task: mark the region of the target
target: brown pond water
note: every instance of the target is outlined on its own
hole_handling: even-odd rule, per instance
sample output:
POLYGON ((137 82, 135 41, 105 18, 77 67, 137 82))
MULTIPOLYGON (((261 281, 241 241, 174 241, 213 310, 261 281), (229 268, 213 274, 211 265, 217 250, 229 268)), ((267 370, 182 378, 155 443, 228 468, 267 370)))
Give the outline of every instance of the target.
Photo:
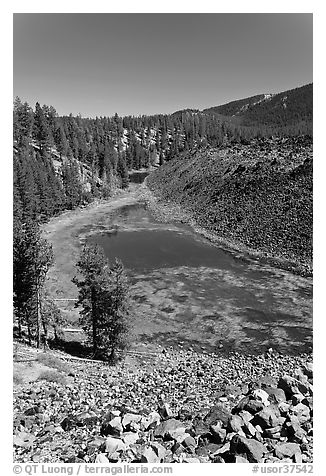
POLYGON ((161 223, 155 220, 142 202, 120 208, 108 218, 80 230, 83 239, 101 245, 109 259, 120 258, 124 264, 131 282, 131 293, 135 322, 134 333, 139 341, 160 343, 183 347, 204 348, 211 351, 234 350, 253 353, 263 351, 271 347, 281 352, 294 354, 312 350, 312 280, 266 265, 235 252, 231 252, 213 244, 187 226, 176 223, 161 223))

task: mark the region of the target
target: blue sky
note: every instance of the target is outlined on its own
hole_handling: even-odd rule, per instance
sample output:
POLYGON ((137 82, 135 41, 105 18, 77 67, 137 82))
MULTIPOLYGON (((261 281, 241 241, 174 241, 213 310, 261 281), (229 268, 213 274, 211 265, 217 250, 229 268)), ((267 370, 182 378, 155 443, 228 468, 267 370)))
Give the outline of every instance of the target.
POLYGON ((59 114, 79 113, 83 116, 129 115, 168 113, 188 107, 201 109, 260 93, 279 92, 312 82, 313 41, 312 14, 297 13, 225 14, 220 13, 200 14, 120 14, 106 13, 96 14, 16 13, 14 17, 14 71, 14 93, 34 106, 36 101, 54 106, 59 114))

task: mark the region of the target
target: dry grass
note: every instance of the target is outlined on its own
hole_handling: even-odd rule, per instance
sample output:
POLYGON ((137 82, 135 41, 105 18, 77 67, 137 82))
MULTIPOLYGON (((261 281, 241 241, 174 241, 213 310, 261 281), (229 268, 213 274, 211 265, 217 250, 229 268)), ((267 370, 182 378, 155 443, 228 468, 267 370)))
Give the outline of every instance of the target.
POLYGON ((13 384, 16 385, 21 385, 24 381, 22 377, 23 376, 17 375, 19 374, 14 374, 13 377, 13 384))
POLYGON ((40 363, 52 369, 55 369, 61 372, 68 373, 69 373, 70 370, 68 365, 59 358, 55 356, 45 352, 43 353, 38 355, 37 360, 40 363))

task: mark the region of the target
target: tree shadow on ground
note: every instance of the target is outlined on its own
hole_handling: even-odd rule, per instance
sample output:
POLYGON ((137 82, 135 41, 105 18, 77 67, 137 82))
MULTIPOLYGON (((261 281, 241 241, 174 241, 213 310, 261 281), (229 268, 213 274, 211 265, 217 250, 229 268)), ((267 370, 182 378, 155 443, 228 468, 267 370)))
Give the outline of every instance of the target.
POLYGON ((72 356, 83 358, 93 358, 92 348, 85 344, 78 341, 67 341, 61 338, 55 339, 48 339, 48 344, 51 349, 55 350, 59 350, 64 352, 72 356))

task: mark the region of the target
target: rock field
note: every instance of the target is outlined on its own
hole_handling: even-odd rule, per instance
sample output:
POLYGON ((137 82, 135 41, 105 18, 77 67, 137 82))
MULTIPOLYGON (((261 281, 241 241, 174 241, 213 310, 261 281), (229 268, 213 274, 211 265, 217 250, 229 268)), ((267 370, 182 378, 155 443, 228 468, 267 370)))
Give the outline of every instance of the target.
POLYGON ((288 356, 270 350, 257 356, 247 356, 236 353, 224 355, 161 348, 158 352, 129 355, 122 363, 112 366, 106 364, 69 359, 66 354, 52 353, 54 362, 64 362, 51 372, 57 375, 27 383, 20 383, 14 386, 14 462, 112 463, 117 462, 152 463, 228 463, 279 462, 300 463, 312 462, 313 415, 312 394, 312 355, 288 356))

